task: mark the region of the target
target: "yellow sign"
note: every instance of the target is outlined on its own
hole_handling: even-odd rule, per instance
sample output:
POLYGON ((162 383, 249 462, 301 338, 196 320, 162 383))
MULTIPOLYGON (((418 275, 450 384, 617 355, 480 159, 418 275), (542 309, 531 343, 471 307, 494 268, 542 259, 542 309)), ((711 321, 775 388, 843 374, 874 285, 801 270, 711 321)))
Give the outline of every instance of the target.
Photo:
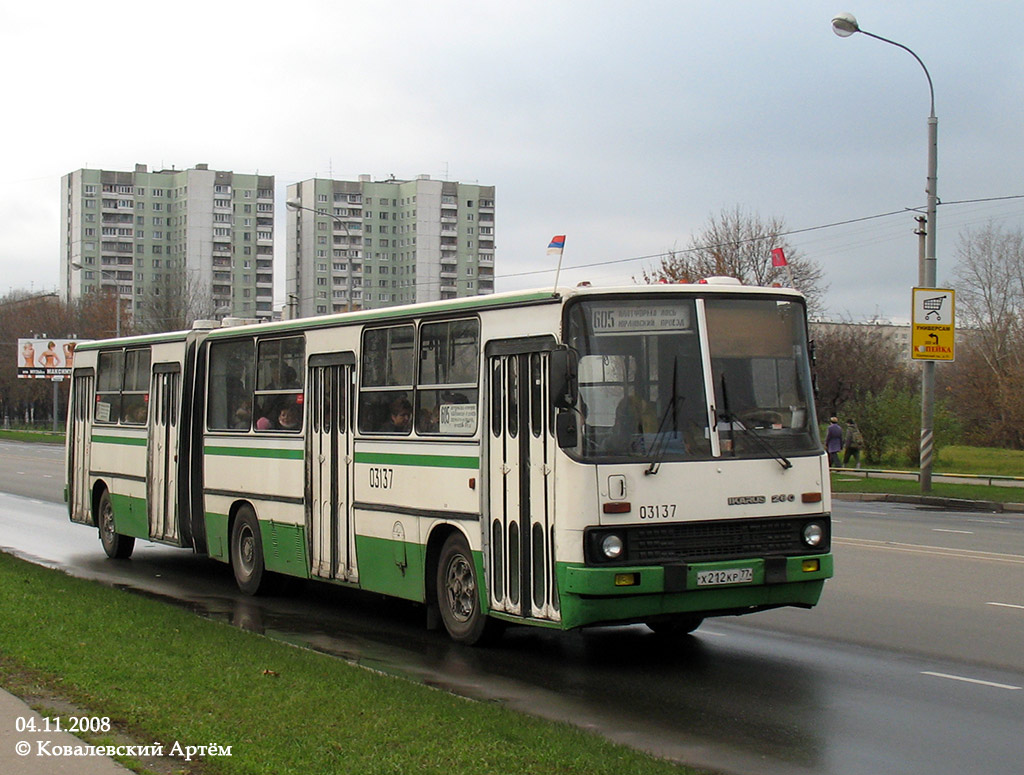
POLYGON ((955 313, 955 291, 951 289, 913 288, 911 356, 914 360, 954 361, 955 313))

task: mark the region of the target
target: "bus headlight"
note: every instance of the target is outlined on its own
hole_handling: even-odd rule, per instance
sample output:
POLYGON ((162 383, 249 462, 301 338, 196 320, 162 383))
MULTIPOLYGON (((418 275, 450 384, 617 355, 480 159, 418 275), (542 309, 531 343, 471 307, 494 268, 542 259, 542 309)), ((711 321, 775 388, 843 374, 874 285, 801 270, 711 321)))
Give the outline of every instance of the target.
POLYGON ((612 560, 617 559, 621 556, 624 550, 624 543, 621 537, 616 534, 612 533, 605 536, 601 542, 601 550, 605 558, 612 560))
POLYGON ((818 547, 823 543, 825 536, 825 531, 821 524, 814 522, 810 522, 804 525, 802 533, 802 537, 805 544, 810 547, 818 547))

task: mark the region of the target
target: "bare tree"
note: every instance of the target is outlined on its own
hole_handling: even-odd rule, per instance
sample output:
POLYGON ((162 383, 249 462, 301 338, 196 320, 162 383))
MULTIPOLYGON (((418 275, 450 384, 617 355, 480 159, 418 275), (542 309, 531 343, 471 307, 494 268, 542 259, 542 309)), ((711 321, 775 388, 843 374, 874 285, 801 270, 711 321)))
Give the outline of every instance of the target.
POLYGON ((820 312, 823 296, 828 287, 824 280, 824 272, 817 262, 801 255, 784 237, 787 228, 783 219, 774 217, 764 220, 756 214, 749 214, 737 205, 710 217, 702 231, 692 237, 689 249, 679 251, 671 251, 662 258, 660 265, 650 271, 644 270, 640 279, 644 282, 696 282, 709 276, 732 276, 747 284, 769 286, 775 284, 788 285, 791 271, 793 286, 806 295, 811 312, 820 312), (789 267, 775 267, 771 259, 772 251, 777 248, 783 249, 789 267))
POLYGON ((134 330, 139 333, 153 333, 188 329, 196 319, 215 318, 217 309, 209 289, 203 286, 196 276, 183 268, 178 268, 164 273, 160 282, 153 285, 142 300, 142 306, 134 320, 134 330))
POLYGON ((909 391, 915 387, 918 376, 910 367, 907 356, 896 341, 883 335, 876 327, 881 321, 873 320, 863 324, 811 324, 811 336, 815 344, 815 368, 818 392, 817 407, 820 421, 843 412, 848 403, 861 401, 869 394, 880 395, 888 385, 897 391, 909 391))
POLYGON ((1024 448, 1024 399, 1021 394, 1021 385, 1024 378, 1024 233, 1020 229, 1005 231, 996 224, 990 223, 976 230, 965 230, 960 236, 954 275, 957 291, 959 326, 969 332, 960 345, 963 352, 948 378, 955 409, 972 442, 1024 448))

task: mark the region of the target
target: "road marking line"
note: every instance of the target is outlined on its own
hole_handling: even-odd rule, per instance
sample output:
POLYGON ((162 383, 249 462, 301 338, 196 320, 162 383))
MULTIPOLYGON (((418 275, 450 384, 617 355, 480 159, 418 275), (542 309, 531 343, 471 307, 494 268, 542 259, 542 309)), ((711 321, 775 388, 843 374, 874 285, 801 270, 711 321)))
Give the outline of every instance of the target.
POLYGON ((1003 607, 1024 610, 1024 605, 1011 604, 1007 603, 995 602, 988 602, 985 604, 992 606, 1003 607))
POLYGON ((931 529, 935 532, 954 533, 961 534, 972 535, 975 533, 972 531, 959 530, 953 529, 948 529, 935 528, 931 529))
POLYGON ((1023 687, 992 682, 955 675, 926 671, 922 671, 921 675, 924 675, 952 680, 1008 690, 1021 690, 1023 687))
POLYGON ((972 550, 884 541, 869 539, 861 539, 833 536, 833 544, 846 545, 863 548, 874 549, 886 549, 906 552, 959 558, 1007 562, 1015 564, 1024 564, 1024 555, 1004 554, 972 550))

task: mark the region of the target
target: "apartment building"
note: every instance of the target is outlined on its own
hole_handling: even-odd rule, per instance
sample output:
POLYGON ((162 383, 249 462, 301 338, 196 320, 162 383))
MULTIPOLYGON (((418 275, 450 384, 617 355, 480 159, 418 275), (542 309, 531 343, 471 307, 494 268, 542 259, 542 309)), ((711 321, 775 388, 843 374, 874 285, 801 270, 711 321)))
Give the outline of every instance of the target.
POLYGON ((369 175, 360 175, 358 180, 309 179, 287 186, 286 316, 293 317, 311 316, 360 309, 371 309, 399 304, 493 293, 495 244, 494 187, 430 179, 426 174, 411 180, 372 180, 369 175))
POLYGON ((149 171, 146 165, 137 164, 134 171, 80 169, 61 177, 62 228, 61 233, 60 289, 65 300, 106 289, 117 293, 123 313, 151 330, 175 327, 198 317, 222 317, 270 318, 273 312, 274 176, 213 170, 200 163, 189 169, 149 171))

